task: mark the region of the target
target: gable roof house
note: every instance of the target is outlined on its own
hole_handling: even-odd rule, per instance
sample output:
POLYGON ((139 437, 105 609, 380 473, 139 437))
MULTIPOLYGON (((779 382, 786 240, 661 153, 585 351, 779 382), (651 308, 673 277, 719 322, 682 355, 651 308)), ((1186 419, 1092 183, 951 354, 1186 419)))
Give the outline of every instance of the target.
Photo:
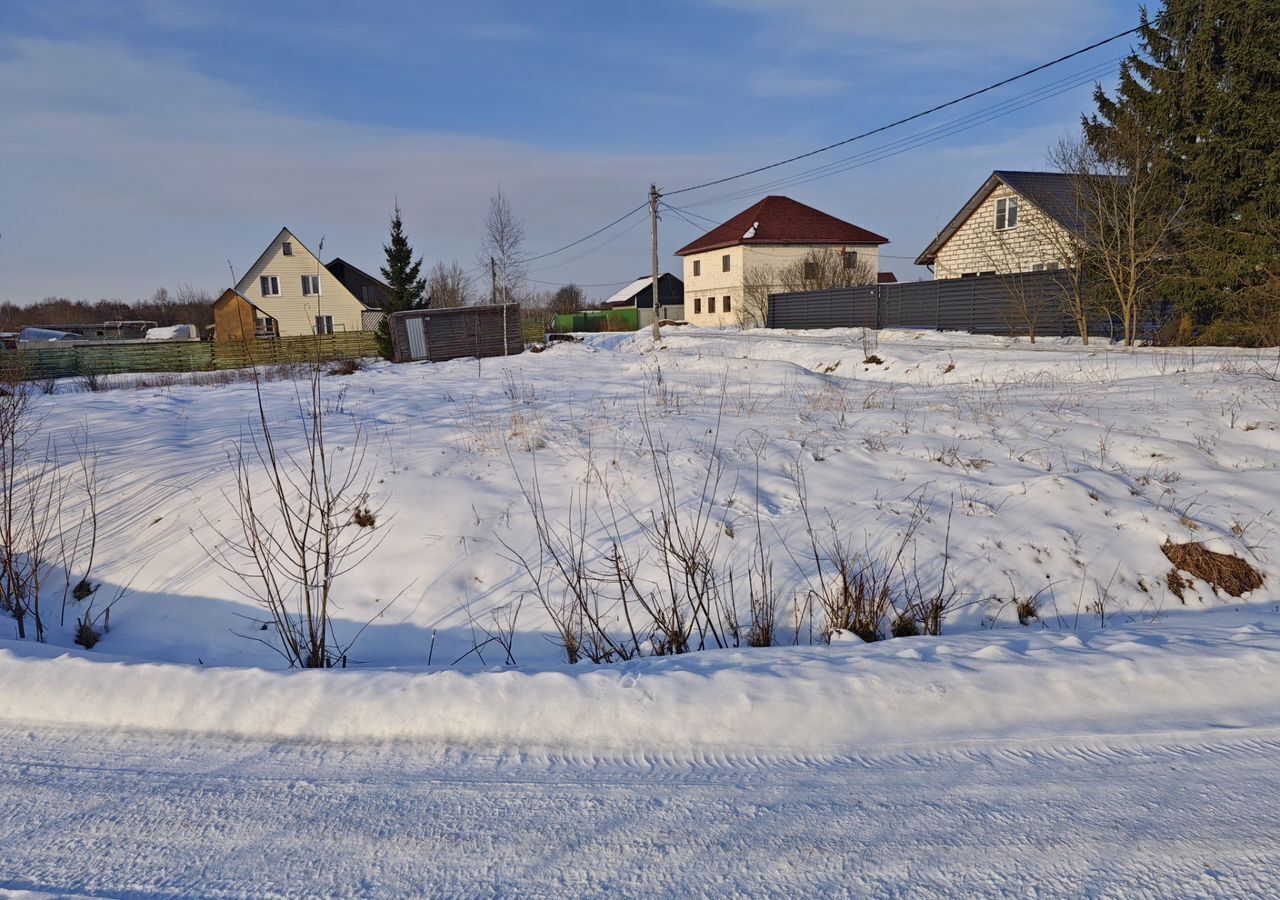
POLYGON ((282 229, 233 288, 224 292, 214 303, 215 332, 218 340, 245 340, 252 338, 321 334, 362 330, 362 315, 366 308, 318 258, 286 228, 282 229))
MULTIPOLYGON (((600 304, 600 309, 636 309, 638 313, 638 324, 640 328, 652 324, 654 316, 653 309, 653 276, 640 277, 619 290, 600 304)), ((659 311, 662 319, 679 321, 684 319, 684 289, 682 281, 671 273, 661 273, 658 279, 658 295, 659 311)))
POLYGON ((815 250, 834 249, 841 253, 850 269, 862 262, 878 270, 878 249, 889 239, 784 196, 766 197, 675 252, 684 259, 685 319, 693 324, 711 326, 738 324, 745 311, 744 292, 752 274, 796 263, 815 250))
POLYGON ((917 265, 932 266, 937 280, 980 275, 1051 270, 1063 266, 1084 226, 1075 195, 1076 177, 1068 174, 998 170, 993 172, 915 261, 917 265))
POLYGON ((378 279, 341 258, 335 258, 324 266, 355 297, 369 310, 379 310, 383 308, 390 288, 378 279))

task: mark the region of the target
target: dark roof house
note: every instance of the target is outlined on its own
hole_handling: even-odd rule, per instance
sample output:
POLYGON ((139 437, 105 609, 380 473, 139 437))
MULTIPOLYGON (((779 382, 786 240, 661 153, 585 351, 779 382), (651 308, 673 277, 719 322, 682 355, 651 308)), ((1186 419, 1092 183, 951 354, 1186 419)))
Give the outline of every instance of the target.
POLYGON ((381 309, 384 305, 389 289, 384 283, 355 266, 340 258, 335 258, 324 266, 349 292, 366 306, 372 309, 381 309))
POLYGON ((938 277, 953 277, 959 269, 1002 268, 1004 264, 1024 266, 1026 270, 1052 262, 1048 257, 1062 254, 1062 241, 1052 239, 1052 225, 1066 236, 1081 235, 1085 225, 1077 201, 1079 176, 1061 173, 1003 170, 995 170, 915 260, 917 265, 939 265, 938 277), (984 261, 981 254, 992 258, 984 261))
POLYGON ((685 256, 733 246, 796 245, 881 245, 889 242, 887 238, 784 196, 770 195, 678 250, 676 256, 685 256))

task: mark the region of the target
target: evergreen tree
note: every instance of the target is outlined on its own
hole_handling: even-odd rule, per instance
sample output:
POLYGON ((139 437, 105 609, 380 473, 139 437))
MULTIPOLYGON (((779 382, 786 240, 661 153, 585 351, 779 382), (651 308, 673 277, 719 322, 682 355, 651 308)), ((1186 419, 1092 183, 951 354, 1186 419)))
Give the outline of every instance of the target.
POLYGON ((1274 301, 1263 288, 1273 267, 1280 212, 1280 21, 1274 0, 1166 0, 1165 8, 1154 18, 1141 10, 1141 49, 1122 64, 1118 90, 1113 98, 1099 88, 1094 98, 1099 112, 1085 122, 1086 136, 1102 157, 1121 133, 1140 131, 1160 152, 1173 180, 1170 190, 1184 199, 1175 258, 1170 261, 1173 288, 1170 293, 1199 326, 1275 316, 1274 301))
POLYGON ((404 232, 400 208, 397 199, 390 225, 390 243, 383 246, 387 264, 381 267, 380 272, 388 288, 383 309, 385 315, 377 330, 377 340, 381 354, 387 359, 392 359, 392 349, 389 318, 392 313, 422 307, 427 282, 421 276, 422 257, 413 260, 413 249, 404 232))

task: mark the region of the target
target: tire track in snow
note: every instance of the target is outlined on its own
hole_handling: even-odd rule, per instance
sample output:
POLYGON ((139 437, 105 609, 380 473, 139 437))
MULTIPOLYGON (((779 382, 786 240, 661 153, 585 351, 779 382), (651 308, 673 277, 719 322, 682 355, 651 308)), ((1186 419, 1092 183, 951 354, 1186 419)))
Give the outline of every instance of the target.
POLYGON ((1272 800, 1280 786, 1280 729, 1249 729, 896 748, 873 752, 765 757, 757 753, 477 753, 403 743, 368 746, 239 741, 213 737, 6 729, 0 739, 0 887, 131 897, 175 896, 569 895, 606 893, 669 896, 778 893, 833 896, 1078 895, 1218 896, 1266 893, 1280 860, 1274 840, 1280 821, 1272 800))

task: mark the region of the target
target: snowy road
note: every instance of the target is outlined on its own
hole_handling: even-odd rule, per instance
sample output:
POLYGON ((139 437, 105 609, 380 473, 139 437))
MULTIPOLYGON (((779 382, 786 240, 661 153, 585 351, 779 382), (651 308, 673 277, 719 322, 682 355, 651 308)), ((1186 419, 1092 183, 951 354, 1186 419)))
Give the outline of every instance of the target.
POLYGON ((487 756, 391 744, 370 748, 233 741, 224 739, 6 728, 0 732, 0 887, 105 896, 624 895, 879 895, 1261 896, 1275 892, 1280 863, 1280 729, 1224 729, 1166 735, 965 745, 839 758, 573 758, 530 754, 487 756))

